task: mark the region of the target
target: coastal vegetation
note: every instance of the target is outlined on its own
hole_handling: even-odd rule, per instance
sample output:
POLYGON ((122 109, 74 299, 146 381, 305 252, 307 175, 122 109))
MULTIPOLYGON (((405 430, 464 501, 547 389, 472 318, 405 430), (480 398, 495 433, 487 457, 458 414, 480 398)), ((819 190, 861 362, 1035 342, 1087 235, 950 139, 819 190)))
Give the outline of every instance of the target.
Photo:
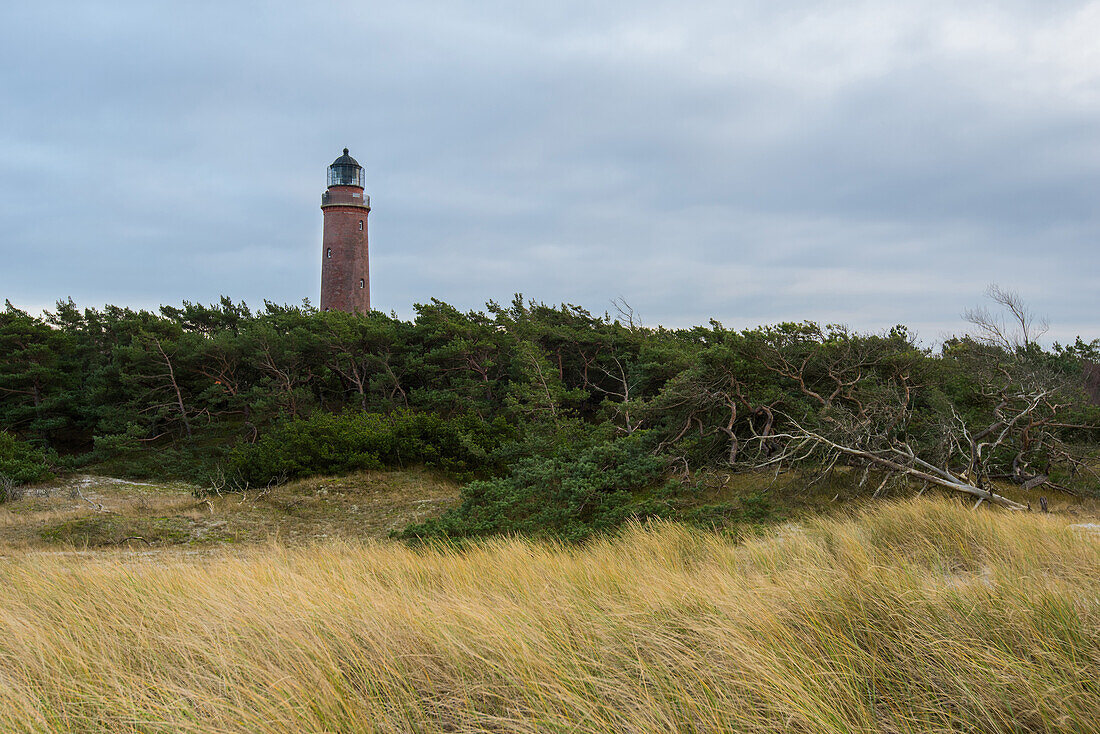
POLYGON ((1030 493, 1088 496, 1099 490, 1095 469, 1100 409, 1086 391, 1084 374, 1100 357, 1100 342, 1045 346, 1036 341, 1036 323, 1014 295, 996 288, 990 292, 1003 312, 977 308, 968 314, 974 328, 931 349, 901 326, 871 335, 805 321, 738 330, 717 323, 683 329, 642 326, 625 304, 613 315, 523 300, 466 313, 439 301, 418 305, 411 322, 378 312, 362 315, 267 303, 258 313, 225 297, 218 304, 163 306, 158 313, 111 306, 83 309, 66 300, 38 317, 6 304, 0 322, 0 471, 13 486, 55 472, 86 470, 133 479, 182 480, 197 485, 196 494, 263 492, 288 480, 368 470, 425 467, 464 485, 460 502, 445 515, 404 529, 406 539, 482 537, 505 532, 580 540, 645 517, 705 521, 723 514, 681 500, 714 484, 745 476, 797 477, 801 485, 842 484, 870 497, 940 490, 1013 509, 1026 508, 1030 493))
POLYGON ((613 316, 517 299, 468 314, 436 301, 418 306, 415 320, 267 304, 259 313, 231 301, 147 311, 84 308, 67 301, 40 317, 7 305, 0 319, 0 670, 0 730, 16 732, 437 732, 911 732, 1100 731, 1100 483, 1097 479, 1100 410, 1085 378, 1100 359, 1100 342, 1041 345, 1017 301, 1003 297, 1009 320, 975 310, 971 332, 928 348, 900 326, 876 335, 805 322, 739 330, 716 323, 684 330, 642 327, 626 307, 613 316))

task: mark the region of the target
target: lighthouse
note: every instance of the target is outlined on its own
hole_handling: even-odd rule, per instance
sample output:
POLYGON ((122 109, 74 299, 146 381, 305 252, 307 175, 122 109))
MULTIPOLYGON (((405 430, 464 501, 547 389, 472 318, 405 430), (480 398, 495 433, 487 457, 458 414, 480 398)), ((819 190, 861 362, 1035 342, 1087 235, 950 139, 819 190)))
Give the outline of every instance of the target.
POLYGON ((324 222, 323 231, 320 307, 322 311, 333 310, 362 313, 370 312, 370 298, 367 221, 370 210, 370 198, 364 194, 363 169, 349 154, 349 149, 343 148, 343 154, 328 167, 327 190, 322 194, 321 201, 324 222))

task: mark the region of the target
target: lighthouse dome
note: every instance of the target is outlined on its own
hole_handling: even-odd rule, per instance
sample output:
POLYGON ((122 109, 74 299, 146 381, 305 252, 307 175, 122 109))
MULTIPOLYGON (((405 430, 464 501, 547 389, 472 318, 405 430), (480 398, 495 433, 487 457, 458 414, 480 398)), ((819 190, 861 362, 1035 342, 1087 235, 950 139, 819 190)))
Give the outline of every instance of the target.
POLYGON ((328 168, 328 186, 345 185, 363 187, 363 169, 354 158, 350 156, 348 148, 343 148, 343 154, 333 161, 328 168))

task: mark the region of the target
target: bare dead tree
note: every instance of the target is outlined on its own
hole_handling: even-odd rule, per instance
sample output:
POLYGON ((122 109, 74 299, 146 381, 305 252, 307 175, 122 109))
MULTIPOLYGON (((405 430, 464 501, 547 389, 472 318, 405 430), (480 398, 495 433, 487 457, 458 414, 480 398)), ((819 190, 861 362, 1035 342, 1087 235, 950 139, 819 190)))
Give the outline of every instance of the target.
MULTIPOLYGON (((792 418, 785 416, 789 428, 785 432, 776 434, 774 438, 786 441, 781 451, 758 464, 759 468, 785 463, 801 463, 813 457, 826 466, 832 466, 842 457, 848 457, 887 472, 906 476, 954 491, 978 497, 978 504, 985 501, 1013 510, 1024 510, 1025 506, 995 493, 992 488, 980 486, 966 477, 952 472, 948 466, 938 466, 918 456, 913 446, 905 440, 893 439, 876 446, 862 446, 857 441, 843 442, 802 426, 792 418)), ((876 497, 885 484, 885 479, 876 492, 876 497)))
POLYGON ((1016 292, 1001 287, 994 282, 987 288, 986 296, 1001 308, 1001 312, 992 311, 986 305, 966 309, 963 314, 964 318, 976 328, 972 337, 981 343, 998 347, 1010 352, 1014 352, 1027 347, 1045 334, 1049 328, 1049 323, 1046 318, 1037 316, 1016 292))
POLYGON ((1063 415, 1080 403, 1082 393, 1066 377, 1022 359, 1010 365, 994 361, 987 364, 984 374, 980 362, 970 366, 970 377, 984 383, 982 393, 990 406, 986 411, 963 411, 944 396, 924 395, 924 401, 940 402, 938 408, 925 407, 918 425, 914 425, 909 384, 896 382, 861 395, 859 410, 838 406, 818 414, 812 427, 790 415, 783 415, 784 430, 772 438, 782 442, 780 451, 757 460, 757 468, 814 460, 818 466, 833 467, 839 460, 921 480, 1011 509, 1024 509, 1024 505, 1007 499, 996 491, 995 479, 1008 479, 1028 490, 1043 486, 1073 492, 1052 480, 1047 465, 1076 466, 1084 463, 1062 439, 1063 415))
POLYGON ((626 326, 629 331, 633 332, 642 327, 642 323, 639 316, 622 295, 612 300, 612 304, 622 323, 626 326))

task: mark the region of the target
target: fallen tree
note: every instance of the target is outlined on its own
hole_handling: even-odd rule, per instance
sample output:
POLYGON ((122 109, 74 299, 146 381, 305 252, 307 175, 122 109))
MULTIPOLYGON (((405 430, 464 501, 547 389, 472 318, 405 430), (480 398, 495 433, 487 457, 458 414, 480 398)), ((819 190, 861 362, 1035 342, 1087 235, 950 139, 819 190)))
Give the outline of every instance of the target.
POLYGON ((756 439, 761 445, 754 467, 763 467, 797 463, 813 457, 821 467, 830 468, 841 461, 913 478, 1016 511, 1027 506, 997 493, 995 480, 1008 480, 1026 490, 1044 487, 1073 493, 1053 478, 1091 471, 1083 457, 1065 437, 1074 430, 1096 431, 1096 423, 1076 423, 1089 402, 1078 380, 1064 371, 1040 350, 1026 347, 1010 352, 999 346, 963 339, 947 344, 937 368, 949 374, 949 379, 926 380, 909 375, 903 380, 854 380, 843 386, 826 409, 797 418, 784 413, 782 430, 756 439), (942 386, 964 385, 954 393, 942 386))
POLYGON ((1013 510, 1022 510, 1028 507, 995 493, 992 489, 979 486, 953 473, 949 469, 936 466, 918 457, 908 444, 893 445, 882 451, 873 451, 843 445, 813 431, 803 429, 795 423, 793 432, 774 434, 769 438, 789 441, 782 453, 759 464, 758 468, 781 463, 799 455, 804 459, 816 449, 823 450, 828 467, 835 465, 839 456, 849 457, 887 471, 917 479, 954 491, 962 492, 979 498, 975 507, 985 501, 1013 510))
POLYGON ((902 326, 881 335, 860 335, 838 326, 786 324, 733 334, 716 331, 705 336, 713 343, 690 369, 671 379, 643 417, 665 431, 658 448, 688 475, 707 466, 734 469, 797 469, 822 475, 838 465, 864 470, 861 487, 871 469, 887 473, 877 497, 891 477, 907 477, 1010 509, 1024 509, 1028 506, 1004 497, 998 488, 1008 481, 1027 491, 1042 488, 1075 494, 1074 485, 1098 484, 1087 458, 1100 430, 1100 412, 1091 404, 1082 382, 1080 361, 1064 350, 1046 351, 1035 343, 1028 312, 1015 300, 996 291, 1009 301, 1021 335, 982 311, 988 329, 977 336, 947 340, 937 355, 918 346, 902 326))

